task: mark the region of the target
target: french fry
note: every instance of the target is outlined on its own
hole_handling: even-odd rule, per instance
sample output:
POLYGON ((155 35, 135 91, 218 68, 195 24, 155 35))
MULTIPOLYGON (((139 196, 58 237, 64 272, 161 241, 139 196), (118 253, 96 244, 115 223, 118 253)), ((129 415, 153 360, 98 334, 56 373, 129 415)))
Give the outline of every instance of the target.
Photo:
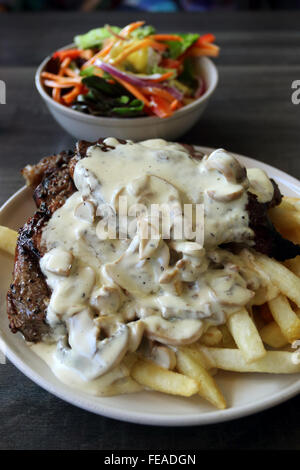
POLYGON ((277 286, 273 284, 267 283, 269 284, 263 286, 255 292, 255 295, 251 301, 251 305, 261 305, 276 297, 280 292, 277 286))
POLYGON ((214 326, 212 326, 208 328, 208 330, 200 337, 200 342, 208 346, 214 346, 219 344, 222 340, 222 336, 223 336, 221 331, 218 327, 214 326))
POLYGON ((229 330, 232 335, 246 362, 250 363, 263 357, 266 353, 264 346, 257 329, 254 323, 246 309, 243 309, 229 316, 227 323, 229 330))
POLYGON ((133 365, 131 372, 132 376, 137 382, 145 387, 161 392, 174 395, 184 396, 188 397, 197 393, 199 389, 198 383, 193 379, 184 375, 163 368, 153 363, 140 360, 133 365))
POLYGON ((0 226, 0 249, 12 255, 14 255, 17 241, 18 233, 15 231, 4 226, 0 226))
POLYGON ((222 347, 229 348, 237 348, 237 346, 226 324, 222 325, 220 325, 219 328, 221 330, 222 334, 222 347))
POLYGON ((287 345, 288 343, 287 339, 283 334, 280 328, 275 321, 273 321, 262 327, 259 331, 261 337, 264 343, 271 347, 276 348, 281 348, 287 345))
POLYGON ((296 275, 283 265, 273 259, 269 258, 264 255, 259 255, 255 255, 255 259, 254 263, 268 274, 270 281, 274 283, 279 289, 282 293, 295 302, 298 307, 300 307, 300 279, 296 275))
POLYGON ((130 377, 125 377, 118 380, 109 386, 105 391, 105 395, 107 396, 111 396, 125 394, 135 393, 139 392, 143 390, 143 387, 133 379, 130 377))
POLYGON ((273 223, 277 229, 279 231, 283 234, 295 228, 300 226, 300 213, 296 211, 294 207, 290 205, 284 201, 278 206, 274 208, 269 210, 269 215, 273 223))
POLYGON ((190 354, 194 359, 197 363, 198 363, 204 368, 208 370, 212 369, 214 367, 214 363, 210 361, 209 360, 202 352, 200 348, 201 346, 199 342, 198 343, 194 343, 190 345, 184 346, 185 351, 186 350, 188 349, 190 354))
POLYGON ((295 363, 293 360, 293 353, 284 351, 267 351, 264 357, 251 363, 246 362, 240 350, 236 349, 214 348, 209 348, 205 346, 201 346, 201 350, 208 358, 208 360, 214 361, 214 366, 220 369, 225 370, 239 372, 248 372, 271 373, 279 374, 300 373, 300 364, 295 363))
POLYGON ((300 277, 300 256, 296 256, 298 257, 288 260, 287 259, 284 263, 285 266, 297 276, 300 277))
POLYGON ((127 367, 129 371, 130 371, 135 363, 138 359, 138 356, 134 353, 127 353, 123 359, 122 362, 123 365, 127 367))
POLYGON ((179 372, 193 379, 198 383, 199 389, 199 395, 211 403, 211 404, 220 409, 226 409, 226 403, 225 399, 212 376, 207 371, 201 364, 194 359, 189 349, 187 348, 183 348, 176 351, 177 361, 177 368, 179 372))
POLYGON ((300 212, 300 199, 292 197, 284 196, 281 202, 281 207, 285 208, 287 210, 291 209, 300 212))
POLYGON ((288 300, 285 296, 280 295, 268 303, 270 310, 275 321, 278 325, 282 333, 285 337, 290 343, 300 338, 300 320, 297 315, 292 309, 288 300))

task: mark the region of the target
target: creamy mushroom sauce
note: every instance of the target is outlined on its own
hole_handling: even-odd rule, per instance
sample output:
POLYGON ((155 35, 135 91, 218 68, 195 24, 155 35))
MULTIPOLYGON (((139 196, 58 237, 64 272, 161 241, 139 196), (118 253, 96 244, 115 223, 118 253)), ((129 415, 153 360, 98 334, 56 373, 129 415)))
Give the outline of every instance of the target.
POLYGON ((150 345, 154 344, 152 358, 165 367, 174 367, 174 353, 167 347, 193 343, 212 325, 223 324, 228 316, 245 305, 250 305, 256 293, 265 281, 249 270, 241 258, 236 264, 236 256, 218 246, 230 242, 242 243, 251 248, 254 233, 248 226, 247 191, 252 191, 261 202, 270 201, 273 195, 273 186, 264 172, 258 169, 245 170, 234 157, 220 148, 204 158, 194 158, 184 146, 158 139, 135 143, 128 141, 124 144, 113 138, 107 138, 102 145, 91 146, 87 152, 87 157, 79 161, 75 167, 74 180, 77 190, 52 216, 42 233, 42 242, 47 249, 39 264, 53 293, 47 311, 47 321, 52 328, 52 335, 32 348, 50 365, 55 374, 64 382, 94 394, 108 393, 110 384, 128 375, 129 371, 124 360, 127 352, 133 352, 142 347, 145 352, 145 337, 150 345), (142 233, 151 223, 150 205, 166 203, 174 219, 182 213, 184 204, 204 204, 204 243, 195 240, 195 234, 189 238, 175 239, 171 229, 171 239, 164 239, 160 232, 157 239, 144 240, 142 233), (109 214, 118 214, 121 196, 127 196, 128 205, 143 204, 147 211, 129 217, 134 229, 131 238, 99 238, 98 223, 109 214))

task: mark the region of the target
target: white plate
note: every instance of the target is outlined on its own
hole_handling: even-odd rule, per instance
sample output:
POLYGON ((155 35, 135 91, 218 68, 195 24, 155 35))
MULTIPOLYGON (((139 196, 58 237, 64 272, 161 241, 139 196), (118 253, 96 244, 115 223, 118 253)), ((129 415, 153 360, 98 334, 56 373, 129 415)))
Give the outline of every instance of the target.
MULTIPOLYGON (((226 398, 228 405, 228 409, 220 411, 215 409, 199 397, 193 397, 189 399, 160 394, 155 392, 144 392, 137 394, 112 397, 94 397, 68 387, 57 380, 47 365, 28 348, 19 334, 15 335, 10 333, 6 316, 5 295, 11 279, 13 258, 0 252, 0 296, 1 301, 0 332, 8 359, 29 378, 48 391, 68 402, 97 414, 125 421, 144 424, 174 426, 187 426, 221 422, 241 417, 263 410, 280 403, 296 395, 300 390, 300 380, 299 375, 243 374, 224 372, 217 373, 216 379, 226 398)), ((30 189, 22 188, 5 203, 0 210, 0 224, 17 229, 35 211, 30 189)), ((263 169, 278 182, 283 194, 300 197, 300 182, 290 176, 272 167, 249 158, 237 156, 247 167, 257 166, 263 169)), ((213 150, 201 147, 197 148, 206 152, 213 150)))

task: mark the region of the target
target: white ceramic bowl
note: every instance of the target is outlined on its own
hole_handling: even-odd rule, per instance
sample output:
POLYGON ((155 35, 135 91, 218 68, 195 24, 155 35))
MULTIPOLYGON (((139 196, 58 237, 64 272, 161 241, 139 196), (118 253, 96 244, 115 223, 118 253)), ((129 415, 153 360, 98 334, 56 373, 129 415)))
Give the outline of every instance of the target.
POLYGON ((171 117, 162 119, 157 117, 117 118, 91 116, 71 109, 54 101, 46 91, 41 81, 41 73, 45 68, 51 56, 48 56, 37 69, 35 80, 37 89, 56 121, 70 134, 79 140, 83 139, 91 141, 95 141, 100 137, 107 137, 111 136, 136 141, 159 137, 168 140, 175 140, 186 132, 195 124, 202 114, 208 103, 209 99, 216 88, 218 81, 218 75, 217 68, 211 60, 205 57, 201 58, 197 61, 197 66, 199 74, 204 78, 206 85, 206 90, 204 94, 193 102, 178 110, 171 117))

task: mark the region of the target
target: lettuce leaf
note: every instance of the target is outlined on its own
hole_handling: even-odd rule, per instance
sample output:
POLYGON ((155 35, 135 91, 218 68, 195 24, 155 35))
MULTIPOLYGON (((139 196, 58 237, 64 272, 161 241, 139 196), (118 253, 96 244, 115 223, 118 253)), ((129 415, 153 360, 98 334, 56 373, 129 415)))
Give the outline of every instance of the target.
MULTIPOLYGON (((104 27, 98 28, 91 30, 87 33, 82 35, 78 35, 74 37, 74 42, 78 48, 84 49, 101 46, 105 39, 111 37, 111 33, 104 27)), ((118 34, 121 29, 115 26, 111 26, 112 31, 118 34)))
POLYGON ((144 103, 133 96, 126 91, 122 86, 117 83, 112 84, 100 77, 91 75, 89 76, 85 76, 82 80, 83 83, 88 90, 86 94, 79 95, 76 100, 72 105, 72 109, 88 114, 96 116, 107 116, 132 117, 144 115, 143 114, 144 103))
POLYGON ((195 77, 195 69, 194 64, 191 58, 186 58, 183 65, 183 69, 181 73, 178 77, 178 81, 182 82, 184 85, 191 89, 193 93, 196 89, 198 85, 198 81, 195 77))
POLYGON ((155 34, 156 31, 154 27, 150 25, 145 25, 147 26, 142 26, 131 32, 131 37, 134 38, 138 39, 142 39, 150 35, 155 34))
POLYGON ((193 33, 185 33, 181 34, 177 34, 179 36, 183 39, 182 42, 176 41, 167 41, 169 48, 168 53, 168 57, 173 58, 171 59, 176 59, 183 53, 200 37, 199 34, 193 33))
POLYGON ((127 107, 113 107, 112 112, 121 116, 126 117, 136 116, 136 115, 140 114, 144 107, 144 103, 137 99, 135 99, 130 102, 127 107))

